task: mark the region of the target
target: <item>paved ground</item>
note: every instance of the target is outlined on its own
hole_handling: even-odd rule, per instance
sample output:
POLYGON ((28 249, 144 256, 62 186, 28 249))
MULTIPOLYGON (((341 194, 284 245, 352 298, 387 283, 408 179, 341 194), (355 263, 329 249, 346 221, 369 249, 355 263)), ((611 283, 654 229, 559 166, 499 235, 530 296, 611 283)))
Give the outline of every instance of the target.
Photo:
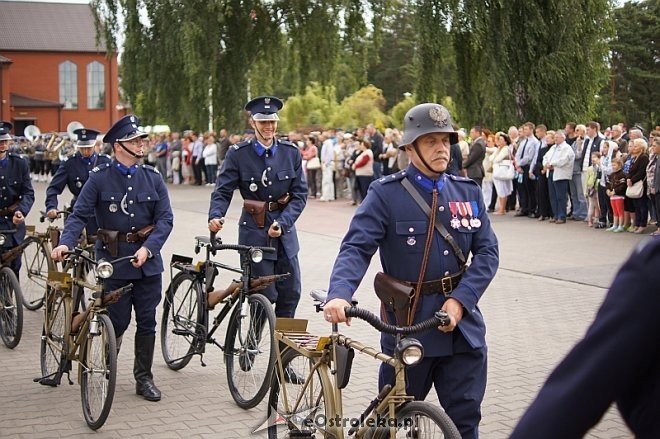
MULTIPOLYGON (((497 276, 480 303, 488 325, 489 361, 488 386, 483 408, 482 438, 502 438, 507 436, 553 367, 582 335, 602 300, 607 287, 619 266, 640 238, 631 234, 613 235, 578 224, 554 225, 527 219, 495 217, 494 226, 500 241, 501 263, 497 276)), ((228 393, 224 365, 218 350, 211 347, 205 358, 206 368, 195 359, 183 370, 176 372, 167 369, 157 346, 154 372, 163 396, 161 403, 149 403, 134 395, 132 372, 132 329, 128 329, 119 361, 118 384, 112 411, 108 420, 95 437, 201 437, 216 438, 245 437, 266 418, 264 404, 247 412, 237 408, 228 393)), ((64 384, 58 388, 47 388, 31 382, 39 373, 39 338, 43 313, 26 311, 23 338, 20 345, 13 351, 0 347, 0 437, 41 438, 83 436, 94 434, 85 425, 81 411, 79 386, 64 384)), ((310 319, 311 330, 320 334, 330 329, 314 311, 306 290, 326 287, 333 261, 354 209, 344 201, 327 203, 311 200, 299 223, 304 292, 298 316, 310 319)), ((175 213, 175 229, 164 250, 166 261, 175 252, 192 256, 193 236, 205 233, 210 188, 182 186, 170 189, 175 213)), ((344 393, 347 414, 357 415, 375 393, 377 363, 369 357, 358 355, 350 385, 344 393)), ((588 437, 597 438, 628 438, 632 436, 612 409, 588 437)), ((370 281, 380 266, 375 258, 359 294, 360 305, 376 310, 378 305, 370 281)), ((362 341, 378 346, 378 334, 364 323, 356 322, 347 332, 362 341)), ((234 202, 224 233, 226 243, 236 242, 239 205, 234 202)), ((43 206, 44 183, 36 183, 37 206, 43 206)), ((238 262, 230 255, 221 255, 228 262, 238 262)), ((28 223, 36 224, 35 215, 29 215, 28 223)), ((169 273, 167 269, 164 284, 168 283, 169 273)))

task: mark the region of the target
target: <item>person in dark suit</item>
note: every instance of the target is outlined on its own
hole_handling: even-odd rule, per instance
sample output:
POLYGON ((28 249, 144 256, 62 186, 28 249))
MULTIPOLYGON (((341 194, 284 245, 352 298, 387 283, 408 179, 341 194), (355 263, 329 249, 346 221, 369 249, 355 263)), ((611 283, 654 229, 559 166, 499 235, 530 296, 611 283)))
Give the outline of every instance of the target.
POLYGON ((481 135, 481 128, 476 126, 470 130, 470 136, 473 140, 468 157, 463 164, 463 169, 466 170, 467 177, 472 179, 480 186, 485 175, 485 171, 483 166, 483 162, 486 152, 486 145, 484 140, 481 135))
POLYGON ((660 300, 657 287, 660 283, 660 239, 653 238, 641 243, 618 272, 594 321, 584 337, 555 369, 512 433, 511 439, 577 438, 585 435, 597 423, 614 401, 624 420, 637 438, 660 438, 660 343, 660 324, 657 316, 660 300))
POLYGON ((450 161, 446 173, 453 175, 462 176, 461 172, 463 167, 462 165, 463 159, 459 143, 451 144, 450 151, 450 161))

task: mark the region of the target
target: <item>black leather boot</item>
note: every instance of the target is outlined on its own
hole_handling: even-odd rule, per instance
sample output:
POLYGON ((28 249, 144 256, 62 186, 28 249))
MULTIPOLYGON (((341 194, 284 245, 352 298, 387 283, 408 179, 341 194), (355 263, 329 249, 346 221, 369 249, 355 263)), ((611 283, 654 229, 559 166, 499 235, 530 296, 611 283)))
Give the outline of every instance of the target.
POLYGON ((159 401, 161 398, 161 392, 156 386, 153 381, 153 376, 151 371, 153 359, 155 340, 155 335, 149 336, 135 336, 135 343, 134 375, 136 382, 136 394, 142 396, 149 401, 159 401))

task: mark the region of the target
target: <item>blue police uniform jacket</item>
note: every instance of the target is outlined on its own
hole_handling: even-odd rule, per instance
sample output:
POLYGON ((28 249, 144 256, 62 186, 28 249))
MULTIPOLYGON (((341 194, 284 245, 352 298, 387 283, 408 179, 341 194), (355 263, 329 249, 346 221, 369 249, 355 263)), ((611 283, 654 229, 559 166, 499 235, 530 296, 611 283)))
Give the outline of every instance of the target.
MULTIPOLYGON (((91 172, 77 199, 73 213, 66 221, 60 242, 72 249, 89 217, 95 216, 99 228, 118 231, 122 233, 133 233, 153 223, 156 227, 145 242, 118 242, 118 257, 132 255, 142 246, 146 247, 152 255, 141 268, 136 268, 128 261, 123 262, 114 267, 113 279, 138 279, 163 273, 163 262, 160 252, 173 227, 173 215, 166 186, 159 172, 153 167, 146 165, 137 165, 127 168, 115 161, 95 167, 91 172)), ((95 249, 97 259, 113 260, 112 256, 101 242, 97 241, 95 249)))
MULTIPOLYGON (((0 209, 5 209, 13 205, 18 202, 17 210, 27 216, 34 202, 34 191, 31 183, 30 174, 27 161, 19 156, 12 153, 7 153, 7 157, 3 160, 0 160, 0 209)), ((14 225, 13 220, 13 214, 9 214, 5 216, 0 216, 0 230, 17 230, 10 236, 8 234, 5 247, 15 246, 22 242, 25 236, 25 223, 18 225, 14 225)))
MULTIPOLYGON (((307 186, 302 169, 302 159, 298 148, 290 142, 277 139, 268 151, 254 139, 234 145, 229 149, 212 195, 208 220, 224 217, 231 201, 234 191, 238 188, 244 200, 255 200, 273 202, 288 193, 291 199, 284 209, 266 212, 265 228, 258 228, 252 216, 244 210, 239 221, 239 243, 247 245, 276 247, 282 245, 288 258, 297 255, 299 246, 295 223, 305 206, 307 197, 307 186), (269 239, 267 232, 269 227, 277 219, 283 233, 279 239, 269 239)), ((277 259, 277 254, 266 253, 263 258, 273 260, 277 259)))
MULTIPOLYGON (((429 219, 402 185, 400 180, 407 178, 431 206, 433 182, 411 165, 407 169, 375 181, 371 184, 367 197, 357 210, 342 244, 331 275, 328 299, 341 298, 350 302, 368 267, 373 254, 378 250, 384 272, 402 281, 417 282, 425 246, 429 219)), ((471 253, 472 259, 458 286, 450 294, 464 306, 463 318, 457 326, 470 346, 475 349, 485 346, 485 324, 477 303, 496 273, 499 263, 498 242, 489 222, 480 187, 473 180, 444 173, 435 183, 439 191, 437 216, 454 238, 466 257, 471 253), (449 226, 452 218, 450 202, 471 202, 475 215, 481 222, 480 227, 460 227, 456 229, 449 226)), ((459 261, 449 245, 435 229, 424 281, 436 280, 460 271, 459 261)), ((438 330, 431 330, 416 336, 423 344, 426 356, 433 357, 452 355, 452 334, 446 334, 438 330)), ((431 318, 444 304, 445 298, 443 294, 421 295, 418 303, 414 323, 431 318)), ((381 341, 384 351, 390 354, 394 348, 394 337, 383 334, 381 341)), ((390 313, 389 320, 394 323, 394 315, 390 313)))
POLYGON ((652 238, 642 242, 617 274, 592 324, 582 339, 552 373, 511 435, 511 439, 581 438, 598 422, 615 401, 622 417, 637 439, 660 438, 660 326, 660 321, 657 316, 660 303, 659 287, 660 283, 660 239, 652 238))
MULTIPOLYGON (((105 163, 110 163, 112 159, 108 155, 95 153, 88 158, 83 157, 79 152, 72 157, 61 164, 58 168, 53 178, 46 191, 46 210, 58 209, 58 196, 61 195, 66 186, 74 196, 71 203, 72 209, 83 187, 89 176, 89 174, 93 168, 105 163)), ((88 233, 95 233, 98 228, 94 217, 90 217, 88 224, 88 233)))

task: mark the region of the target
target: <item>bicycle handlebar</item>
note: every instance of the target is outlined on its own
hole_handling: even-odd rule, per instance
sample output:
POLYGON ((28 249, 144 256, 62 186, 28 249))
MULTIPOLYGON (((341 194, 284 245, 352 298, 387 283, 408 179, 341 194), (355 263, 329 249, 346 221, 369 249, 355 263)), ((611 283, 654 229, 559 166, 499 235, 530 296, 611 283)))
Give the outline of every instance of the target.
POLYGON ((241 252, 247 252, 251 250, 256 249, 263 251, 265 253, 275 253, 276 249, 272 247, 252 246, 243 245, 239 244, 222 244, 221 239, 217 238, 215 232, 210 232, 211 249, 212 251, 221 250, 233 250, 241 252))
POLYGON ((43 222, 47 219, 51 222, 55 222, 54 221, 62 216, 66 217, 66 216, 72 212, 70 212, 66 210, 56 210, 57 215, 56 218, 52 218, 48 217, 47 212, 48 211, 39 211, 40 215, 40 222, 44 223, 43 222))
POLYGON ((450 324, 450 319, 447 313, 441 310, 436 312, 433 317, 424 321, 418 323, 412 326, 404 327, 400 327, 386 323, 377 316, 366 309, 355 307, 344 307, 346 317, 354 317, 365 321, 379 331, 392 335, 410 335, 421 332, 441 326, 446 326, 450 324))
MULTIPOLYGON (((79 247, 75 247, 73 251, 66 251, 62 252, 62 256, 65 258, 68 256, 77 256, 94 265, 98 265, 101 260, 97 261, 83 254, 84 249, 79 247)), ((127 255, 129 256, 120 257, 116 259, 105 262, 108 262, 114 266, 116 264, 125 260, 135 260, 138 258, 134 255, 127 255)))

